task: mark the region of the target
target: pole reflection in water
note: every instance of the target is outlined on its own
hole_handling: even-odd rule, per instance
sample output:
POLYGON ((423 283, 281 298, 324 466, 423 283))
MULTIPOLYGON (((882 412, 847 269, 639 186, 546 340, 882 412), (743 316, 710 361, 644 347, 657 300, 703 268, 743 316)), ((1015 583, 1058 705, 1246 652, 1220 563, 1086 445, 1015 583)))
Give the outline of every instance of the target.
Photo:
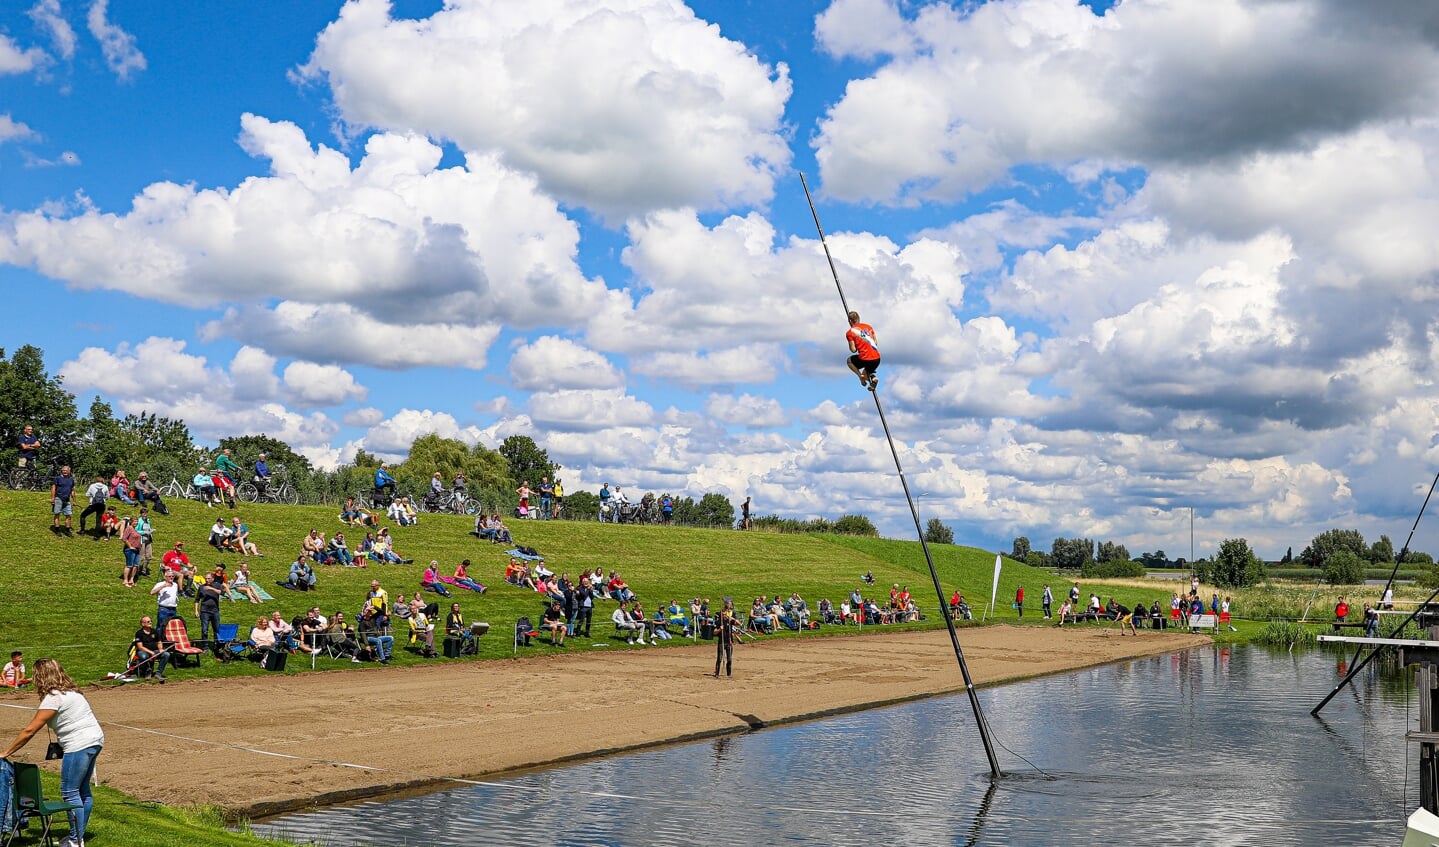
MULTIPOLYGON (((1333 684, 1336 657, 1324 652, 1212 647, 1110 665, 983 691, 1007 776, 994 782, 963 695, 572 765, 414 797, 325 809, 257 824, 257 831, 329 845, 466 845, 478 843, 613 844, 682 843, 699 837, 811 844, 870 839, 907 844, 1006 845, 1093 839, 1190 846, 1201 823, 1207 845, 1396 844, 1416 798, 1405 798, 1407 687, 1399 680, 1383 680, 1379 664, 1364 669, 1355 697, 1336 698, 1319 722, 1306 713, 1333 684)), ((604 733, 604 726, 577 715, 574 725, 552 730, 604 733)))

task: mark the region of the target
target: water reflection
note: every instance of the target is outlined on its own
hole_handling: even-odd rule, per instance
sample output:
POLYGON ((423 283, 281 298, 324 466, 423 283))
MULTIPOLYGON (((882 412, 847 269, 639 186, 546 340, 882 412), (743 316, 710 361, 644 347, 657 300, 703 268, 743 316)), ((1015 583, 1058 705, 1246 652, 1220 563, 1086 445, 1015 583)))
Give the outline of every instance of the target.
POLYGON ((1317 721, 1306 713, 1336 683, 1334 653, 1218 647, 1149 658, 983 691, 984 702, 1008 776, 993 782, 964 695, 575 765, 395 801, 362 803, 272 820, 257 830, 330 845, 608 844, 667 844, 712 838, 743 843, 873 841, 915 844, 996 845, 1051 843, 1076 839, 1192 845, 1200 834, 1205 844, 1395 844, 1403 837, 1402 820, 1416 800, 1404 798, 1406 758, 1403 737, 1413 695, 1402 676, 1374 665, 1359 678, 1353 695, 1336 698, 1317 721))

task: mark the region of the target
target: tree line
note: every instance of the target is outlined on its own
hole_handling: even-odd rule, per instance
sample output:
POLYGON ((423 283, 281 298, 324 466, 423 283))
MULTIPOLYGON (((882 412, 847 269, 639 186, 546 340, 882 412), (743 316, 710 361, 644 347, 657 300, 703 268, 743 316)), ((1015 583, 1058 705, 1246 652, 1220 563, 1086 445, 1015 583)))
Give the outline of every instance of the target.
MULTIPOLYGON (((183 486, 198 473, 212 468, 216 454, 227 448, 242 467, 249 467, 262 452, 272 472, 280 466, 304 503, 339 505, 346 497, 370 490, 381 459, 361 448, 350 463, 321 470, 283 441, 264 434, 223 437, 214 447, 197 445, 184 421, 145 413, 115 417, 112 407, 97 395, 84 418, 78 415, 74 394, 64 389, 62 377, 46 372, 41 349, 26 344, 8 355, 0 348, 0 467, 15 467, 20 434, 30 424, 42 441, 41 459, 69 465, 82 484, 98 475, 108 481, 117 469, 127 470, 132 481, 142 469, 161 487, 173 477, 183 486)), ((529 482, 537 502, 540 478, 552 480, 563 470, 529 435, 511 435, 494 450, 430 433, 413 441, 404 460, 389 467, 401 491, 417 497, 429 491, 431 478, 438 472, 447 489, 457 474, 464 474, 468 494, 479 502, 484 512, 510 514, 518 502, 516 490, 521 482, 529 482)), ((723 494, 710 492, 697 499, 689 496, 674 497, 673 522, 688 526, 733 527, 737 509, 723 494)), ((829 532, 876 536, 878 532, 864 515, 846 515, 836 520, 797 521, 775 517, 753 519, 755 528, 777 531, 829 532)), ((566 489, 564 517, 594 520, 600 504, 596 492, 566 489)))

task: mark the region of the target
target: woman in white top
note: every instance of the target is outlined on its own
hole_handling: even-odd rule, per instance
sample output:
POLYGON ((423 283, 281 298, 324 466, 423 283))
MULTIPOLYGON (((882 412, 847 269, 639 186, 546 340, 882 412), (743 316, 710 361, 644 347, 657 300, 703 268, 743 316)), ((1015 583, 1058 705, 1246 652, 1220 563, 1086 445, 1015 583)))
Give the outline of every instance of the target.
POLYGON ((35 662, 33 678, 36 692, 42 699, 33 719, 16 737, 0 757, 6 759, 25 746, 42 726, 48 725, 55 734, 64 753, 61 768, 61 796, 64 801, 78 806, 68 812, 70 834, 60 842, 62 847, 83 847, 83 834, 94 804, 90 786, 96 759, 104 744, 104 734, 87 701, 74 682, 63 670, 58 661, 43 657, 35 662))

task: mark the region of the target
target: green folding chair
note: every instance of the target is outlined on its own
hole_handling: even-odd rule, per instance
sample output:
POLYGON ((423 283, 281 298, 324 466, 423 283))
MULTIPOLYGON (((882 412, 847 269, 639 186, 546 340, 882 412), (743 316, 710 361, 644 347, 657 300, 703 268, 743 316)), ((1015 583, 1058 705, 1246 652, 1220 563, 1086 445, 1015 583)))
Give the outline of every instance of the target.
MULTIPOLYGON (((40 767, 31 763, 13 762, 15 779, 14 784, 14 792, 17 814, 42 819, 41 843, 53 847, 54 843, 51 816, 68 812, 82 807, 78 804, 72 804, 61 801, 46 801, 43 796, 40 767)), ((10 838, 6 838, 6 845, 10 844, 10 838)), ((75 837, 83 837, 78 832, 75 837)), ((13 838, 14 832, 9 835, 13 838)))

